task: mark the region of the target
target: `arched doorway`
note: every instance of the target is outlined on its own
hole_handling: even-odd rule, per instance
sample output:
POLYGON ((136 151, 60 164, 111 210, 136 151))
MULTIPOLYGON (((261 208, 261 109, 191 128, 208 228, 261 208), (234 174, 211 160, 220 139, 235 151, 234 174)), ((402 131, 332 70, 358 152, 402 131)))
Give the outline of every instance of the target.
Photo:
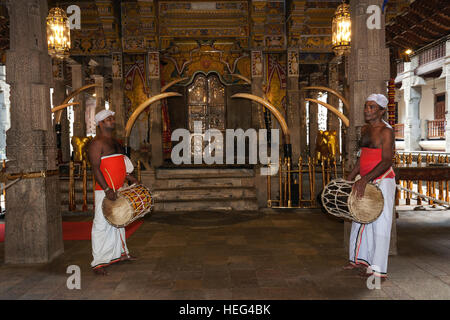
MULTIPOLYGON (((220 130, 224 134, 226 127, 226 90, 225 85, 221 83, 219 77, 215 74, 203 75, 205 74, 197 74, 193 80, 192 84, 188 85, 186 91, 188 116, 187 114, 188 124, 188 128, 191 133, 191 149, 192 155, 196 152, 203 153, 205 146, 209 146, 210 141, 205 138, 205 130, 214 129, 220 130), (201 123, 201 133, 199 133, 198 123, 201 123), (195 136, 200 136, 202 139, 194 139, 195 136), (197 128, 193 125, 197 122, 197 128), (195 141, 203 141, 201 144, 195 141)), ((212 152, 213 157, 215 152, 212 152)))
POLYGON ((200 121, 202 124, 202 131, 214 128, 219 130, 224 131, 226 127, 226 98, 225 85, 222 84, 219 78, 216 74, 211 74, 207 76, 203 74, 197 74, 193 80, 192 84, 187 87, 188 121, 188 128, 192 133, 194 130, 194 121, 200 121))

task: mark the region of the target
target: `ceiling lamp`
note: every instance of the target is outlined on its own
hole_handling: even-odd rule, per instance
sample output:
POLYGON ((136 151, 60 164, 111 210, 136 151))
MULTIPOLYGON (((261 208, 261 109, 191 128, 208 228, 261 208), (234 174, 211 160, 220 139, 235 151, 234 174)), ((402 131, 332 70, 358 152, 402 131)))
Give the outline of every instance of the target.
POLYGON ((48 50, 49 54, 53 57, 62 59, 69 56, 70 44, 70 27, 67 15, 63 9, 56 7, 50 10, 47 19, 47 32, 48 50))
POLYGON ((332 23, 332 47, 335 54, 339 56, 348 54, 350 52, 351 34, 351 28, 350 9, 349 5, 343 2, 336 10, 332 23))

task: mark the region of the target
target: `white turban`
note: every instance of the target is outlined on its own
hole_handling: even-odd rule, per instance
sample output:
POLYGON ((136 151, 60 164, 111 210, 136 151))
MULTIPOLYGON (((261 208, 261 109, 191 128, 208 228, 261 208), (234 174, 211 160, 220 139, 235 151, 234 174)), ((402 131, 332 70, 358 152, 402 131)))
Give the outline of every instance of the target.
POLYGON ((377 103, 380 107, 385 108, 387 107, 388 103, 388 99, 382 94, 372 94, 365 100, 368 101, 373 101, 377 103))
POLYGON ((103 110, 99 112, 95 115, 95 122, 98 127, 99 122, 100 122, 109 117, 109 116, 113 116, 115 113, 115 112, 108 110, 103 110))

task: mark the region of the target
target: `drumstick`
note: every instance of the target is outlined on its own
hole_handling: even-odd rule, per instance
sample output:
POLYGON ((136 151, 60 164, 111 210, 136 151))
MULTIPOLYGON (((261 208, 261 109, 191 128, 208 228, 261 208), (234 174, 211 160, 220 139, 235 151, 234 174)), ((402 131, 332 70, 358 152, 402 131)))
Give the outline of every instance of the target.
POLYGON ((111 184, 113 188, 114 193, 115 191, 115 189, 114 184, 110 175, 107 169, 105 167, 105 170, 109 177, 111 184))

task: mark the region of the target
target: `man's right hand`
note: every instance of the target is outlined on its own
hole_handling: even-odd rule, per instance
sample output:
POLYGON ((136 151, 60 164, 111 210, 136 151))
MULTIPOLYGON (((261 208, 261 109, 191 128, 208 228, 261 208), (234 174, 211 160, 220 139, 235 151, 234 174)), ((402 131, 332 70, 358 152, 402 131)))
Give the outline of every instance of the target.
POLYGON ((109 200, 114 201, 117 199, 117 195, 116 194, 112 189, 108 189, 105 193, 106 196, 109 200))

